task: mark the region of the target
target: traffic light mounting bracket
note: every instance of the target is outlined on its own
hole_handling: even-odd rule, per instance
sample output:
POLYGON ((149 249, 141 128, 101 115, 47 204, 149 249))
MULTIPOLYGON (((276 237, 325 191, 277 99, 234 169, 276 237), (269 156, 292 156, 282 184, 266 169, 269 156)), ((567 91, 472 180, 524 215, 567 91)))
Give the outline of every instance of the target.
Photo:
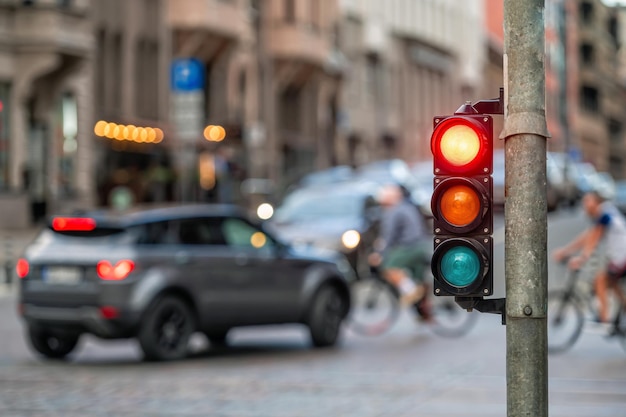
POLYGON ((455 302, 462 308, 469 311, 475 309, 483 313, 501 314, 502 325, 506 325, 506 298, 490 299, 485 299, 481 297, 469 297, 455 296, 455 302))
POLYGON ((499 98, 480 100, 472 104, 468 103, 461 106, 455 113, 456 114, 504 114, 504 89, 501 87, 499 90, 499 98))

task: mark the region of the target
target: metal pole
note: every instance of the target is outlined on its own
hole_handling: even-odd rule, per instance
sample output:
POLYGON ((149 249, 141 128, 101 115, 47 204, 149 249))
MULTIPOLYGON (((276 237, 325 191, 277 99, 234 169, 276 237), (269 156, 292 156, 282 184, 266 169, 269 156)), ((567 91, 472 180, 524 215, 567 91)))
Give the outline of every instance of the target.
POLYGON ((504 0, 504 33, 505 43, 504 66, 506 87, 505 126, 501 136, 505 138, 505 159, 506 163, 505 182, 506 195, 505 216, 505 246, 507 373, 507 417, 548 417, 547 322, 546 294, 547 290, 547 209, 546 186, 546 139, 549 135, 545 119, 544 0, 504 0))

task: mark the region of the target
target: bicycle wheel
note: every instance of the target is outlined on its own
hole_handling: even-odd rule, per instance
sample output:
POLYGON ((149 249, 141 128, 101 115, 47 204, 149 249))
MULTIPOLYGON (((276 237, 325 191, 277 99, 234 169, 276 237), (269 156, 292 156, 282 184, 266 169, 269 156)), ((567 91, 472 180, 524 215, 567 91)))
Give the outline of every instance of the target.
POLYGON ((553 353, 558 353, 563 352, 571 348, 578 339, 582 331, 584 320, 584 313, 578 301, 570 292, 562 290, 548 291, 547 302, 548 307, 547 315, 548 352, 553 353))
POLYGON ((477 312, 468 312, 460 307, 451 297, 430 297, 432 306, 432 319, 429 326, 432 332, 439 336, 446 337, 461 337, 467 334, 473 328, 477 321, 479 316, 477 312))
POLYGON ((615 328, 616 333, 615 338, 616 336, 619 340, 620 344, 625 351, 626 351, 626 313, 625 315, 623 311, 619 313, 620 315, 616 324, 616 330, 615 328))
POLYGON ((379 335, 387 331, 396 321, 400 312, 399 297, 397 292, 390 284, 374 278, 365 278, 352 284, 351 288, 352 294, 352 305, 350 317, 348 322, 351 329, 360 335, 373 336, 379 335))

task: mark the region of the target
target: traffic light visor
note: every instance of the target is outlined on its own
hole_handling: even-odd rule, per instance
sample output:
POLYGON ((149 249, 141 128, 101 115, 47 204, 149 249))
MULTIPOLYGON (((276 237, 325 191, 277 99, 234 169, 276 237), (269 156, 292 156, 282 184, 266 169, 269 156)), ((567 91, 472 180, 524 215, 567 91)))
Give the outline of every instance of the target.
POLYGON ((435 161, 434 171, 435 175, 443 175, 447 173, 480 174, 491 174, 491 158, 492 146, 490 142, 492 126, 491 119, 485 116, 451 116, 446 118, 435 118, 435 127, 431 139, 431 150, 435 161))

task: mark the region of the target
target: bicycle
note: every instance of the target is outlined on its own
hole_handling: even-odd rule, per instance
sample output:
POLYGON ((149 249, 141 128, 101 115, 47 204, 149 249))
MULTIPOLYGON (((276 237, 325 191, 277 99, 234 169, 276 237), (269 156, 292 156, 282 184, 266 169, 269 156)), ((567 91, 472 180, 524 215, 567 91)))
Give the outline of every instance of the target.
MULTIPOLYGON (((581 270, 572 270, 568 268, 568 273, 565 287, 548 291, 547 300, 547 309, 548 353, 561 353, 571 348, 580 337, 587 316, 594 318, 598 317, 597 297, 590 283, 585 284, 581 279, 581 270)), ((610 333, 620 340, 622 347, 626 351, 626 320, 622 320, 623 311, 626 307, 619 302, 616 297, 612 297, 610 305, 611 328, 610 333)), ((625 279, 621 279, 620 285, 624 286, 625 279)), ((562 264, 566 264, 567 260, 563 260, 562 264)))
MULTIPOLYGON (((388 331, 395 323, 399 317, 402 310, 399 290, 381 276, 377 268, 371 267, 371 273, 354 282, 351 288, 353 299, 353 304, 348 322, 351 329, 356 333, 366 336, 378 336, 388 331)), ((468 333, 478 320, 478 312, 467 312, 457 305, 453 297, 437 297, 430 295, 410 306, 415 312, 421 322, 425 323, 432 332, 443 337, 461 337, 468 333), (426 303, 430 304, 429 310, 431 314, 426 314, 426 303)))

